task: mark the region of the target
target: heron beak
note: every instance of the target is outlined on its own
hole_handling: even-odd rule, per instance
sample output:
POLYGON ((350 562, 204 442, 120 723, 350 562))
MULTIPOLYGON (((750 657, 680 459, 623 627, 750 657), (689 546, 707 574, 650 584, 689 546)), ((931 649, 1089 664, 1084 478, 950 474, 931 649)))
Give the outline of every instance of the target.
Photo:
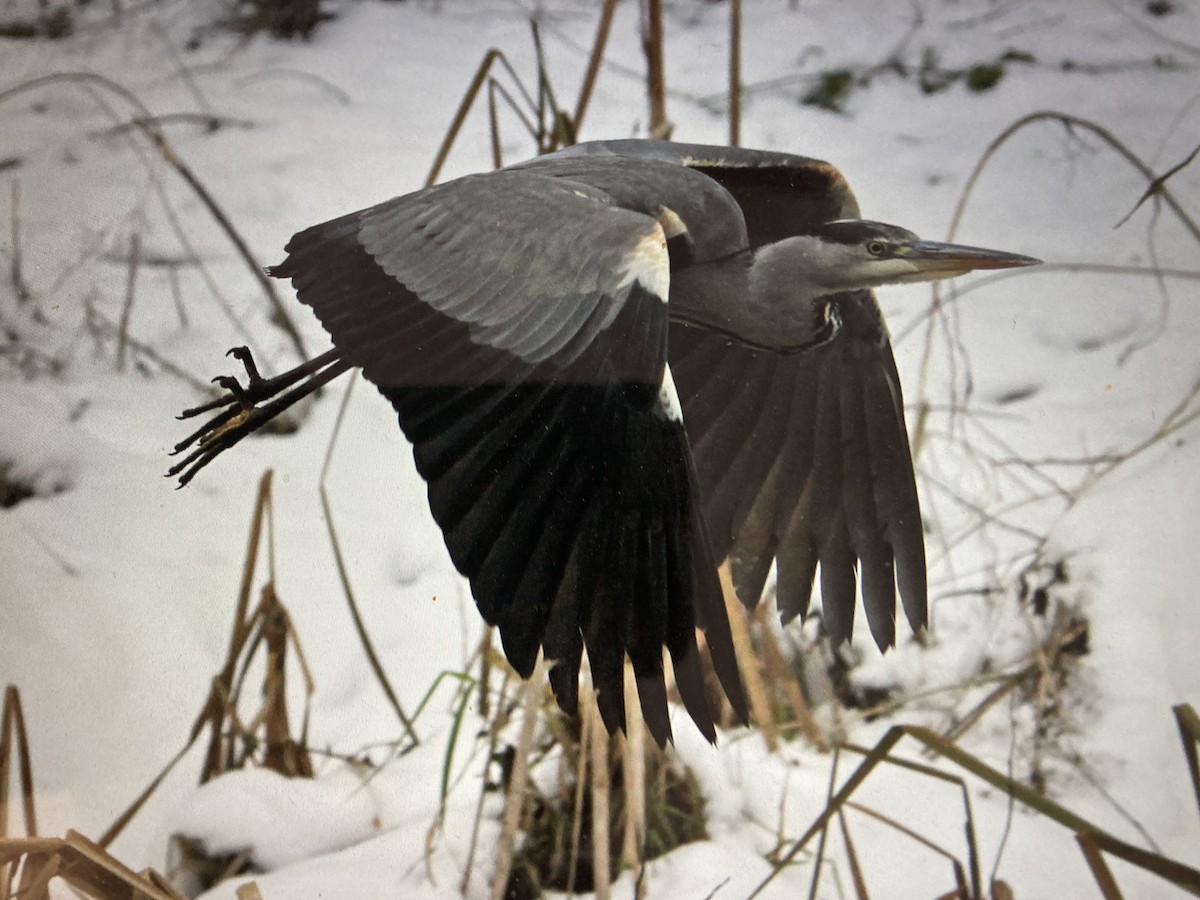
POLYGON ((1041 264, 1042 260, 1026 256, 983 248, 932 241, 921 240, 913 243, 902 257, 926 278, 937 278, 950 277, 974 270, 1012 268, 1041 264))

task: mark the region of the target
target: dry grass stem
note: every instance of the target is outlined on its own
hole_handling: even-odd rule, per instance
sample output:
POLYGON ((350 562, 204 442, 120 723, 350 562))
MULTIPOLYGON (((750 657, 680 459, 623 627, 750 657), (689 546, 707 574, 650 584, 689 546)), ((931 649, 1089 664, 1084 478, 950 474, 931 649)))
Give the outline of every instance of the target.
POLYGON ((642 0, 642 45, 646 60, 646 82, 649 107, 649 137, 659 139, 669 139, 674 127, 667 117, 664 57, 664 33, 662 0, 642 0))
POLYGON ((1102 852, 1091 834, 1077 834, 1076 838, 1084 857, 1105 900, 1124 900, 1123 896, 1110 869, 1105 861, 1102 852))
POLYGON ((1189 704, 1180 704, 1173 708, 1192 784, 1198 811, 1200 811, 1200 755, 1197 748, 1200 743, 1200 717, 1189 704))
POLYGON ((9 837, 8 819, 9 789, 15 760, 21 792, 21 804, 26 836, 33 837, 37 835, 37 821, 33 783, 31 756, 25 720, 18 688, 10 684, 5 689, 2 720, 0 731, 0 838, 9 837))
POLYGON ((129 900, 188 900, 185 896, 174 889, 164 877, 152 870, 139 874, 128 868, 104 849, 75 831, 68 831, 66 838, 32 838, 0 840, 0 867, 13 865, 20 874, 15 884, 8 883, 5 896, 27 900, 50 900, 49 884, 54 878, 62 881, 81 896, 98 900, 125 898, 129 900))
POLYGON ((965 870, 962 865, 954 855, 944 848, 892 818, 872 808, 848 800, 845 806, 882 823, 935 853, 941 856, 953 864, 956 874, 956 880, 961 889, 966 890, 965 870))
POLYGON ((545 665, 541 660, 521 689, 523 717, 509 778, 501 829, 497 844, 496 863, 490 894, 491 900, 503 900, 510 875, 518 830, 529 794, 529 759, 541 714, 540 705, 545 665))
POLYGON ((463 97, 439 148, 430 171, 425 181, 426 187, 436 184, 446 160, 470 109, 479 91, 485 82, 495 60, 504 58, 502 52, 494 48, 487 51, 463 97))
POLYGON ((729 88, 729 142, 731 146, 740 146, 740 140, 742 85, 741 55, 742 43, 742 0, 730 0, 730 36, 729 41, 730 51, 729 88))
POLYGON ((577 100, 573 117, 574 126, 577 131, 581 129, 603 58, 618 0, 604 0, 595 38, 593 42, 588 62, 577 100))
POLYGON ((355 370, 349 380, 340 405, 327 448, 319 480, 319 496, 339 578, 358 637, 373 673, 413 747, 420 743, 410 718, 404 710, 388 677, 364 622, 352 587, 333 517, 327 486, 327 478, 332 462, 335 446, 342 427, 352 391, 359 378, 359 371, 355 370))
MULTIPOLYGON (((820 825, 818 844, 812 863, 812 872, 807 900, 816 900, 817 893, 825 858, 825 852, 828 834, 828 819, 820 825)), ((835 746, 832 758, 826 798, 827 807, 833 800, 840 757, 840 748, 835 746)), ((797 848, 793 848, 793 853, 782 859, 774 860, 777 866, 781 867, 789 863, 797 848)))
POLYGON ((575 143, 579 127, 593 89, 611 26, 616 0, 605 0, 587 68, 574 115, 559 107, 552 84, 545 67, 538 23, 531 19, 531 29, 536 61, 537 89, 532 95, 502 51, 492 47, 486 52, 468 86, 442 139, 425 183, 428 188, 437 182, 451 150, 459 135, 469 113, 486 83, 487 89, 487 112, 493 162, 496 169, 502 165, 498 99, 513 112, 524 129, 535 142, 537 153, 544 154, 575 143), (515 87, 519 98, 507 89, 492 73, 498 65, 515 87))
POLYGON ((861 866, 859 862, 858 854, 851 836, 843 811, 839 810, 838 815, 838 820, 856 896, 860 900, 870 900, 861 866))
POLYGON ((574 893, 575 889, 583 822, 584 796, 588 781, 588 764, 591 757, 589 750, 593 739, 592 734, 593 728, 597 724, 596 717, 585 713, 580 718, 580 733, 578 758, 576 762, 574 799, 572 811, 567 880, 567 892, 574 893))
POLYGON ((128 339, 128 331, 131 318, 141 254, 141 241, 139 233, 134 233, 130 239, 130 245, 125 297, 117 331, 116 368, 118 372, 125 372, 126 350, 128 339))
POLYGON ((580 751, 590 757, 590 782, 592 802, 591 809, 593 886, 597 900, 611 900, 610 851, 610 776, 608 747, 610 740, 602 720, 593 694, 589 691, 586 697, 581 697, 582 712, 593 720, 589 728, 589 744, 580 751))
POLYGON ((645 724, 641 713, 632 663, 626 659, 624 685, 626 716, 626 736, 619 741, 623 771, 622 784, 624 792, 624 829, 621 858, 624 865, 631 869, 637 869, 643 864, 643 850, 646 838, 646 756, 648 749, 645 724))
POLYGON ((194 744, 200 733, 194 726, 193 731, 184 745, 159 772, 139 795, 113 822, 105 831, 98 842, 99 846, 107 848, 124 829, 129 822, 140 810, 179 761, 184 757, 194 744))
MULTIPOLYGON (((481 783, 486 787, 488 783, 488 774, 495 759, 501 730, 508 722, 506 694, 510 680, 506 677, 502 683, 496 703, 496 713, 489 722, 487 751, 484 757, 481 783)), ((486 789, 481 789, 477 798, 466 860, 459 886, 460 894, 466 895, 469 885, 478 843, 479 829, 482 821, 484 801, 487 795, 486 789)), ((481 685, 480 698, 484 696, 484 689, 481 685)))
POLYGON ((775 753, 779 747, 780 739, 769 695, 758 658, 751 640, 746 611, 734 592, 728 563, 722 563, 719 571, 735 652, 741 672, 752 720, 758 727, 770 751, 775 753))
POLYGON ((820 752, 826 752, 829 748, 824 735, 814 716, 796 675, 784 656, 768 619, 773 615, 773 604, 763 600, 755 616, 760 619, 759 644, 768 682, 782 689, 794 723, 807 740, 820 752))
POLYGON ((1200 152, 1200 145, 1196 146, 1186 158, 1163 174, 1155 178, 1125 216, 1120 219, 1114 227, 1121 228, 1147 200, 1163 191, 1168 180, 1192 163, 1200 152))
MULTIPOLYGON (((21 704, 19 691, 15 685, 7 685, 5 692, 2 721, 0 728, 0 849, 9 836, 8 814, 9 806, 9 793, 14 760, 19 777, 22 809, 26 836, 33 839, 37 834, 37 822, 32 774, 32 765, 25 722, 21 704)), ((0 858, 0 888, 4 889, 6 896, 15 896, 14 881, 17 876, 17 870, 8 859, 0 858)))
POLYGON ((19 305, 27 305, 32 298, 32 294, 24 279, 22 264, 22 248, 20 222, 20 183, 18 179, 14 178, 11 183, 10 226, 11 243, 10 266, 10 282, 19 305))
POLYGON ((812 838, 824 832, 830 821, 881 762, 886 762, 916 771, 928 776, 958 784, 964 795, 969 856, 972 878, 972 896, 980 896, 977 862, 978 854, 974 846, 974 827, 965 782, 958 778, 920 764, 890 756, 892 749, 906 736, 1027 806, 1079 835, 1083 835, 1100 850, 1118 857, 1150 872, 1194 895, 1200 896, 1200 871, 1186 865, 1119 840, 1094 824, 1020 782, 1001 773, 966 751, 927 728, 912 726, 893 726, 866 754, 864 759, 805 832, 777 862, 775 870, 761 882, 748 897, 755 897, 804 849, 812 838))

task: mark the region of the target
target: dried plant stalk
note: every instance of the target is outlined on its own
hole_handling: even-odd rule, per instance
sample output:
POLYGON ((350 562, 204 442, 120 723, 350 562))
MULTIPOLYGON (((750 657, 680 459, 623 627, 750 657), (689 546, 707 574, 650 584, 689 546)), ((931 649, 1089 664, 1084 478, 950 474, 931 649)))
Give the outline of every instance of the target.
POLYGON ((1200 755, 1198 755, 1197 746, 1200 742, 1200 717, 1189 704, 1180 704, 1173 708, 1185 756, 1188 766, 1198 810, 1200 810, 1200 755))
POLYGON ((742 0, 731 0, 730 7, 730 63, 729 86, 729 104, 730 146, 740 146, 741 102, 742 87, 741 56, 742 35, 741 31, 742 19, 742 0))
MULTIPOLYGON (((351 394, 359 379, 359 371, 355 370, 349 380, 340 405, 327 448, 320 475, 318 490, 328 534, 338 575, 356 632, 373 673, 413 747, 420 743, 411 719, 403 708, 387 674, 371 639, 362 616, 354 593, 332 513, 327 482, 337 440, 344 422, 351 394)), ((481 695, 486 697, 486 680, 481 695)), ((486 698, 482 708, 486 717, 486 698)))
POLYGON ((586 713, 581 716, 580 729, 580 747, 576 764, 574 800, 573 805, 568 866, 567 891, 574 894, 583 822, 583 802, 588 776, 589 749, 591 744, 593 727, 596 723, 595 717, 586 713))
POLYGON ((14 685, 7 685, 5 692, 2 725, 0 729, 0 838, 8 837, 8 826, 7 817, 12 764, 15 755, 20 781, 22 806, 26 835, 32 837, 37 836, 37 821, 34 797, 31 757, 26 726, 18 688, 14 685))
POLYGON ((735 595, 728 563, 723 563, 719 571, 735 652, 741 671, 744 686, 750 709, 751 717, 760 730, 764 740, 771 752, 777 752, 780 742, 777 725, 774 720, 771 703, 758 659, 751 642, 745 609, 735 595))
POLYGON ((594 696, 590 693, 587 700, 583 701, 584 713, 593 719, 589 732, 589 745, 580 750, 590 756, 592 803, 592 856, 594 889, 597 900, 611 900, 611 885, 610 866, 611 854, 609 797, 610 793, 610 780, 608 747, 610 739, 604 726, 594 696))
POLYGON ((126 350, 128 338, 128 331, 131 318, 141 254, 141 242, 139 234, 135 233, 131 236, 130 243, 128 270, 125 297, 118 326, 116 357, 116 368, 118 372, 124 372, 126 361, 126 350))
MULTIPOLYGON (((774 871, 757 886, 747 899, 758 896, 775 877, 789 865, 813 837, 823 833, 834 815, 838 815, 849 799, 882 761, 909 768, 925 775, 958 784, 966 796, 966 784, 958 778, 922 765, 890 756, 891 751, 906 735, 1020 802, 1085 838, 1080 845, 1088 853, 1103 851, 1150 872, 1196 896, 1200 896, 1200 871, 1164 856, 1121 841, 1098 826, 1016 780, 1003 774, 928 728, 913 726, 893 726, 867 753, 864 759, 805 832, 776 862, 774 871)), ((979 896, 978 855, 974 839, 974 826, 967 797, 967 834, 974 896, 979 896)))
POLYGON ((618 0, 604 0, 596 35, 576 104, 573 120, 576 131, 580 130, 597 79, 604 52, 611 29, 613 19, 618 0))
POLYGON ((522 687, 523 719, 509 777, 509 782, 496 857, 497 862, 490 893, 492 900, 503 900, 510 875, 517 834, 529 793, 528 780, 529 758, 541 713, 540 704, 542 693, 541 681, 544 676, 544 665, 540 660, 530 677, 522 687))
POLYGON ((68 831, 66 838, 32 838, 0 840, 0 866, 19 862, 22 874, 16 890, 5 895, 30 900, 49 900, 48 883, 53 879, 60 879, 84 897, 105 900, 124 898, 131 900, 186 900, 185 896, 177 891, 157 872, 135 873, 100 846, 74 831, 68 831))
POLYGON ((796 725, 814 747, 824 753, 828 749, 828 745, 797 680, 787 663, 775 635, 767 621, 773 613, 772 605, 762 602, 756 614, 760 619, 759 642, 767 677, 775 684, 782 687, 796 725))
POLYGON ((646 81, 649 104, 649 137, 668 140, 674 125, 667 119, 664 59, 664 34, 662 0, 642 0, 642 44, 647 63, 647 76, 646 81))
MULTIPOLYGON (((25 722, 21 704, 19 691, 15 685, 8 685, 5 691, 2 722, 0 729, 0 842, 8 837, 8 819, 9 789, 14 757, 20 781, 22 805, 26 835, 32 839, 37 833, 37 823, 34 796, 31 759, 25 722)), ((17 870, 10 868, 10 862, 0 858, 0 888, 5 889, 5 896, 15 896, 12 880, 17 870)))
POLYGON ((624 831, 622 849, 622 861, 628 868, 635 869, 641 866, 646 833, 646 755, 649 749, 646 740, 646 728, 641 714, 632 664, 626 659, 624 684, 626 716, 626 737, 621 741, 624 797, 624 831))

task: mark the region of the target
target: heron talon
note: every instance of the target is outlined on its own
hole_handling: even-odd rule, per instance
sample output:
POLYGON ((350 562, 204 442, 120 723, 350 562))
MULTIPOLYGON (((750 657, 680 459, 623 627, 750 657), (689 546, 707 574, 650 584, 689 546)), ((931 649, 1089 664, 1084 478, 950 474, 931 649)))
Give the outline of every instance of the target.
POLYGON ((244 409, 249 409, 253 408, 253 401, 248 397, 247 392, 236 378, 229 376, 218 376, 213 379, 213 383, 228 391, 234 401, 244 409))
POLYGON ((234 347, 227 351, 227 356, 231 356, 243 364, 247 374, 248 382, 248 387, 252 388, 264 381, 253 358, 251 351, 246 345, 234 347))

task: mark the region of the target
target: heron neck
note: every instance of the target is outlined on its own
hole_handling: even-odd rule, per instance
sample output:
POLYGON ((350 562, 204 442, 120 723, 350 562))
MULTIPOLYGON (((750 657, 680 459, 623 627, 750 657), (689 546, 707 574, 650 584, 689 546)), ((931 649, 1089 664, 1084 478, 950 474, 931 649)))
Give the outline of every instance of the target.
POLYGON ((672 318, 720 331, 753 346, 772 348, 790 348, 811 343, 819 337, 818 330, 823 320, 818 310, 823 296, 831 293, 806 283, 790 271, 778 271, 780 261, 763 252, 769 248, 695 265, 671 273, 669 307, 672 318))

